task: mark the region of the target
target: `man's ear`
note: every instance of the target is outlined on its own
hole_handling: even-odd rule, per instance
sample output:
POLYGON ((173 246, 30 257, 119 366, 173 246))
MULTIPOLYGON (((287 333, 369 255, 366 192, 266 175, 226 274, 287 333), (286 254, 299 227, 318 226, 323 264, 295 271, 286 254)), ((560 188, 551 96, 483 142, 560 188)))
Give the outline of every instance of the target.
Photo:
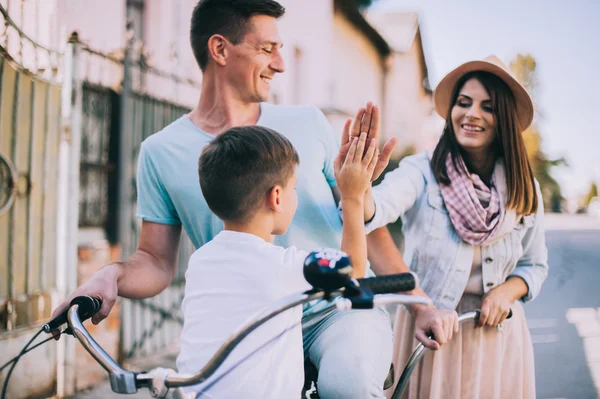
POLYGON ((207 45, 208 49, 208 57, 221 66, 226 66, 227 51, 226 46, 227 41, 222 35, 216 34, 209 38, 207 45))
POLYGON ((281 212, 282 210, 281 200, 282 196, 282 187, 278 185, 276 185, 272 188, 271 188, 267 196, 267 204, 273 211, 277 212, 281 212))

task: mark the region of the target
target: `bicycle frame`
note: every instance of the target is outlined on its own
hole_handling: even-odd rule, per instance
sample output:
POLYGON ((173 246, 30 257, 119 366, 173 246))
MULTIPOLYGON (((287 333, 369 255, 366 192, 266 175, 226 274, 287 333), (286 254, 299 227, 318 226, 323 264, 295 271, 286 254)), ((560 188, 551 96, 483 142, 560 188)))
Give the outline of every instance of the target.
MULTIPOLYGON (((67 316, 68 324, 74 335, 93 358, 109 373, 111 388, 114 392, 122 394, 129 394, 137 392, 138 388, 148 388, 152 396, 164 398, 171 388, 176 388, 172 393, 174 398, 189 398, 180 387, 195 385, 203 382, 213 375, 237 345, 249 334, 261 325, 284 311, 311 301, 325 298, 331 301, 343 295, 344 288, 326 293, 319 290, 312 290, 285 298, 272 306, 261 311, 250 318, 231 335, 202 369, 193 375, 184 375, 171 373, 171 370, 157 369, 147 373, 135 373, 119 366, 96 342, 82 324, 78 312, 79 305, 75 304, 70 307, 67 316)), ((427 304, 431 302, 426 298, 407 295, 382 295, 382 304, 394 303, 399 304, 418 303, 427 304)), ((373 305, 378 305, 376 300, 373 305)), ((347 302, 344 308, 348 308, 347 302)))

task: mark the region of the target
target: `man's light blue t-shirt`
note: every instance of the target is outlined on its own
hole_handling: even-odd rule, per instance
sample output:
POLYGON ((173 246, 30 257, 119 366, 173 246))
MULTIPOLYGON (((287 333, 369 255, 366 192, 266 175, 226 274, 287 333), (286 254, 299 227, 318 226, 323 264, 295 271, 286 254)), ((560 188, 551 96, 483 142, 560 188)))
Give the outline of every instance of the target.
MULTIPOLYGON (((223 224, 210 210, 201 192, 197 173, 198 159, 202 150, 214 137, 199 129, 185 114, 158 133, 147 138, 142 144, 138 162, 137 181, 138 200, 137 217, 147 221, 163 224, 182 224, 197 249, 208 242, 223 229, 223 224)), ((284 247, 295 246, 300 249, 310 251, 325 247, 340 248, 341 244, 342 224, 331 189, 336 186, 333 165, 339 146, 335 133, 323 113, 315 106, 285 106, 262 103, 260 117, 256 125, 268 127, 277 131, 289 139, 299 153, 300 163, 297 169, 297 184, 298 206, 295 216, 286 234, 276 237, 276 244, 284 247)))

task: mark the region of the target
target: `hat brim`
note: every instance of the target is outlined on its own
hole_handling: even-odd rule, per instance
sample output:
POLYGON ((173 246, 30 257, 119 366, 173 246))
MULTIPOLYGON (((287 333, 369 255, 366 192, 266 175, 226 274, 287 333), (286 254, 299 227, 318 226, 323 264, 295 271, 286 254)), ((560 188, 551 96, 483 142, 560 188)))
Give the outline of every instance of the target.
POLYGON ((452 92, 458 81, 466 74, 471 72, 480 71, 488 72, 497 76, 505 82, 511 90, 515 99, 517 110, 517 115, 522 131, 526 130, 532 124, 534 113, 534 107, 532 99, 524 87, 506 71, 502 68, 492 63, 485 61, 471 61, 461 65, 446 75, 439 83, 434 92, 433 97, 434 104, 436 111, 442 118, 446 119, 450 109, 452 92))

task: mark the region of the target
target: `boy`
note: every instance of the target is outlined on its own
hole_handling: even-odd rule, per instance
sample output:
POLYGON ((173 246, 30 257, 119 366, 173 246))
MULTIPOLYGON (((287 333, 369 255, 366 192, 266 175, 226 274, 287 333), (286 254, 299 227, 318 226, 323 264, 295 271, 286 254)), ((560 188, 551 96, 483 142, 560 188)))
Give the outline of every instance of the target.
MULTIPOLYGON (((181 337, 181 351, 177 361, 179 372, 189 374, 199 371, 233 332, 254 313, 282 298, 311 288, 303 277, 303 263, 308 253, 292 247, 285 249, 273 244, 274 236, 285 233, 294 215, 298 202, 296 194, 296 169, 299 159, 295 149, 285 137, 268 128, 257 126, 234 127, 218 136, 204 148, 198 164, 199 179, 203 195, 211 211, 223 221, 225 229, 191 256, 186 274, 186 286, 183 304, 184 325, 181 337)), ((202 398, 296 398, 300 396, 304 378, 302 340, 300 323, 302 311, 299 306, 283 313, 263 325, 247 337, 208 381, 193 388, 202 398), (245 357, 281 333, 281 335, 247 359, 245 357), (221 380, 216 380, 229 369, 233 369, 221 380)), ((349 255, 353 263, 353 277, 363 277, 366 269, 366 238, 364 230, 364 194, 369 186, 379 153, 373 139, 365 153, 366 133, 353 140, 346 158, 336 160, 335 172, 343 203, 344 221, 341 249, 349 255)))

